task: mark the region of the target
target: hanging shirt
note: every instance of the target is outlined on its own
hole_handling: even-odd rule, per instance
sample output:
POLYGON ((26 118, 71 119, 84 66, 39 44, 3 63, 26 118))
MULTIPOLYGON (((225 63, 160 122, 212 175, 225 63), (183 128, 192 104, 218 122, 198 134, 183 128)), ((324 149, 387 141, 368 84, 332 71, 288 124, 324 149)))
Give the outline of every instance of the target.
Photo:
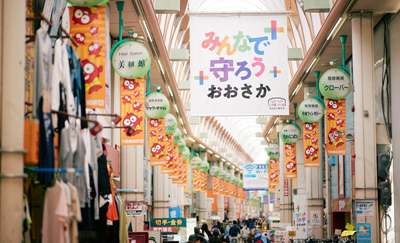
POLYGON ((72 205, 71 208, 71 214, 72 212, 70 223, 70 237, 71 243, 79 243, 78 230, 78 225, 77 223, 82 221, 81 211, 79 201, 78 192, 76 188, 72 184, 68 183, 68 187, 70 188, 72 205))
POLYGON ((53 242, 62 243, 66 243, 65 233, 64 229, 69 217, 67 203, 67 198, 63 188, 58 182, 52 187, 47 189, 44 205, 43 212, 42 242, 43 243, 55 243, 53 242))

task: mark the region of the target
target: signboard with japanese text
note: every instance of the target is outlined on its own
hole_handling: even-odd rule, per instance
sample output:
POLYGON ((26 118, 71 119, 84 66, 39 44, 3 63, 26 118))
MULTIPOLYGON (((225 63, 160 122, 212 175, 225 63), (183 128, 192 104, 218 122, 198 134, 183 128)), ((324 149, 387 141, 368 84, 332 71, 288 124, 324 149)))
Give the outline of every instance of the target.
POLYGON ((326 129, 328 133, 326 137, 327 137, 327 146, 326 150, 328 155, 346 155, 346 99, 336 100, 330 99, 326 99, 326 108, 327 106, 326 115, 326 123, 327 129, 326 129))
POLYGON ((319 121, 323 118, 324 114, 324 107, 322 103, 316 98, 307 98, 301 102, 298 108, 298 114, 300 119, 304 122, 310 123, 314 123, 319 121))
POLYGON ((356 212, 357 216, 374 216, 374 202, 372 201, 364 201, 362 202, 356 202, 356 212))
POLYGON ((204 192, 207 191, 207 179, 208 173, 206 172, 201 172, 200 170, 200 176, 201 180, 200 187, 200 191, 204 192))
POLYGON ((170 103, 168 99, 163 93, 155 92, 150 94, 149 93, 146 97, 145 102, 145 113, 147 117, 156 119, 163 118, 167 115, 170 109, 170 103))
POLYGON ((150 227, 186 227, 186 218, 152 218, 150 222, 150 227))
POLYGON ((143 203, 134 202, 130 202, 128 201, 125 203, 126 207, 126 213, 128 217, 131 216, 142 216, 143 212, 143 203))
POLYGON ((191 116, 271 115, 289 115, 288 84, 287 41, 286 27, 287 21, 287 15, 271 15, 253 16, 215 16, 195 15, 190 18, 190 33, 192 41, 190 47, 191 60, 190 64, 191 74, 191 88, 196 91, 191 94, 191 116))
POLYGON ((320 165, 320 146, 319 137, 320 133, 319 128, 319 124, 318 122, 314 123, 305 123, 304 121, 303 126, 303 133, 304 155, 304 167, 319 167, 320 165))
POLYGON ((344 70, 340 68, 333 68, 328 70, 321 76, 319 84, 319 88, 323 96, 326 98, 337 100, 341 99, 346 98, 350 91, 351 81, 350 75, 344 70))
POLYGON ((300 130, 299 126, 296 124, 288 124, 283 127, 281 132, 279 134, 282 141, 287 144, 293 144, 297 142, 299 140, 301 131, 300 130))
POLYGON ((310 223, 310 225, 320 225, 322 224, 321 211, 310 211, 311 218, 310 223))
POLYGON ((294 195, 294 216, 295 225, 297 228, 297 236, 300 240, 301 239, 307 238, 308 218, 308 216, 307 195, 294 195))
POLYGON ((297 178, 297 166, 296 147, 296 143, 292 144, 284 144, 285 162, 285 178, 297 178))
POLYGON ((106 54, 106 11, 105 6, 95 6, 91 7, 69 7, 70 19, 70 34, 79 45, 79 47, 72 46, 77 50, 78 55, 82 61, 82 65, 85 82, 85 88, 86 108, 98 108, 102 109, 106 108, 106 84, 107 80, 106 71, 107 66, 105 61, 109 58, 106 54))
MULTIPOLYGON (((268 176, 269 180, 269 185, 274 186, 280 185, 279 184, 279 159, 270 159, 269 170, 268 176)), ((271 186, 269 189, 273 189, 271 186)))
POLYGON ((284 196, 287 197, 289 196, 289 185, 288 180, 286 177, 284 180, 284 196))
POLYGON ((243 164, 243 186, 244 190, 267 190, 268 188, 268 175, 267 166, 264 164, 243 164))
POLYGON ((166 164, 166 157, 165 134, 165 125, 164 118, 160 118, 162 119, 148 119, 149 142, 150 154, 150 165, 153 166, 160 166, 166 164))
POLYGON ((144 110, 144 78, 131 79, 127 79, 121 78, 120 85, 121 83, 120 90, 121 95, 120 106, 121 117, 122 119, 121 126, 127 127, 129 126, 134 129, 133 135, 129 136, 126 133, 128 128, 120 129, 121 142, 121 146, 126 145, 144 145, 144 140, 145 136, 144 131, 145 127, 144 110))
POLYGON ((279 145, 277 144, 270 144, 267 149, 267 154, 269 158, 274 159, 279 159, 279 145))

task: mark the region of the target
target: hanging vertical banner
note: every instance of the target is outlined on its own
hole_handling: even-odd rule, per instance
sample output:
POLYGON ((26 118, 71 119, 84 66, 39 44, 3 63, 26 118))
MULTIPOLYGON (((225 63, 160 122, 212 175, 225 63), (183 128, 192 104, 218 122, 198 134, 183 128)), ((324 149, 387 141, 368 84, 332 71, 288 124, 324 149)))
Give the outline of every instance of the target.
POLYGON ((220 193, 219 189, 220 189, 219 185, 219 181, 220 181, 218 177, 219 176, 213 176, 212 179, 212 190, 213 194, 215 194, 219 195, 220 193))
POLYGON ((275 192, 276 190, 276 185, 269 185, 269 186, 268 190, 272 192, 275 192))
POLYGON ((144 121, 145 123, 144 114, 144 82, 144 78, 133 79, 131 80, 121 78, 120 87, 121 93, 120 108, 120 112, 122 119, 121 126, 127 127, 131 127, 135 130, 131 136, 128 136, 126 133, 128 129, 120 129, 121 142, 121 146, 126 145, 144 145, 144 136, 145 138, 144 129, 144 121))
POLYGON ((166 164, 166 149, 164 139, 165 141, 164 135, 165 137, 165 125, 164 118, 160 118, 162 119, 148 119, 149 142, 150 154, 150 165, 153 166, 160 166, 164 164, 166 164))
POLYGON ((200 172, 201 182, 201 191, 207 191, 207 179, 208 173, 206 172, 200 172))
POLYGON ((346 155, 346 109, 345 105, 346 101, 345 99, 335 100, 330 99, 326 99, 326 119, 327 133, 328 131, 327 138, 327 148, 326 150, 328 155, 346 155))
POLYGON ((97 108, 104 109, 106 106, 105 102, 106 94, 106 61, 109 57, 106 54, 106 37, 105 33, 106 29, 105 6, 95 6, 91 7, 69 7, 70 17, 70 34, 79 45, 77 49, 78 55, 82 61, 82 66, 84 74, 85 86, 86 108, 97 108))
POLYGON ((269 185, 274 186, 279 185, 279 159, 270 159, 269 178, 269 185))
POLYGON ((230 196, 230 185, 228 181, 226 179, 224 182, 225 196, 228 197, 230 196))
POLYGON ((172 150, 172 152, 170 152, 170 155, 172 163, 171 170, 168 171, 168 175, 169 179, 178 178, 178 174, 177 172, 179 164, 178 157, 178 149, 179 149, 178 145, 173 145, 172 150))
POLYGON ((287 15, 266 15, 249 16, 245 15, 220 16, 198 15, 191 16, 191 24, 190 33, 192 42, 190 46, 191 61, 190 65, 191 71, 191 86, 195 91, 191 96, 191 116, 217 116, 248 115, 289 115, 288 88, 287 39, 286 29, 287 23, 287 15))
POLYGON ((173 152, 174 148, 173 141, 173 134, 168 134, 170 135, 165 135, 165 142, 164 144, 166 152, 166 163, 161 165, 161 173, 166 174, 168 174, 173 171, 173 152))
POLYGON ((294 200, 293 198, 294 204, 294 211, 295 219, 294 217, 295 225, 297 228, 297 232, 296 237, 300 239, 302 239, 307 238, 308 234, 307 230, 308 226, 308 213, 307 195, 294 195, 294 200))
POLYGON ((292 144, 284 144, 285 162, 285 178, 297 178, 297 167, 296 148, 296 143, 292 144))
POLYGON ((180 176, 181 182, 177 185, 180 187, 186 187, 187 185, 187 174, 188 160, 184 160, 183 162, 182 160, 182 168, 180 172, 180 176))
POLYGON ((182 154, 178 154, 177 157, 177 162, 175 167, 174 176, 171 178, 173 183, 178 185, 182 183, 182 175, 183 165, 182 154))
POLYGON ((193 179, 192 177, 193 185, 193 190, 196 191, 201 191, 201 181, 202 177, 201 179, 200 169, 193 169, 193 179))
POLYGON ((223 196, 225 196, 225 180, 221 179, 219 179, 219 194, 223 196))
POLYGON ((304 122, 303 125, 303 133, 304 155, 304 167, 320 167, 320 149, 319 144, 320 146, 319 139, 320 132, 319 129, 319 122, 313 123, 308 123, 304 122))

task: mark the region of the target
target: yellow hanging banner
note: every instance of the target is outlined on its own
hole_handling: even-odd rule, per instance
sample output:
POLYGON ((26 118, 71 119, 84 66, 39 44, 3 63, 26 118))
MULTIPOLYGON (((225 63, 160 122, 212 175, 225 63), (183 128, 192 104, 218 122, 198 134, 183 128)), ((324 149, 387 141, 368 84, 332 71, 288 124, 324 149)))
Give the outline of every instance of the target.
POLYGON ((193 169, 193 190, 196 191, 201 191, 201 185, 202 181, 200 169, 193 169))
POLYGON ((161 166, 165 164, 166 164, 166 159, 167 153, 166 155, 165 137, 164 139, 165 133, 165 120, 166 119, 163 118, 159 119, 148 119, 149 142, 150 154, 150 165, 153 166, 161 166))
POLYGON ((213 176, 212 179, 212 190, 213 194, 219 195, 220 194, 220 190, 219 181, 220 181, 218 177, 219 176, 213 176))
POLYGON ((336 100, 326 99, 326 119, 327 133, 328 131, 327 138, 327 146, 326 150, 328 155, 346 155, 346 100, 344 99, 336 100))
POLYGON ((208 173, 206 172, 200 172, 201 182, 201 191, 207 191, 207 179, 208 173))
POLYGON ((182 161, 182 167, 179 173, 180 173, 180 183, 177 185, 180 187, 186 187, 187 185, 187 168, 188 160, 184 160, 186 161, 182 161))
POLYGON ((320 150, 319 135, 320 133, 319 128, 319 124, 318 122, 316 123, 303 123, 303 133, 304 155, 304 167, 319 167, 320 165, 320 150))
POLYGON ((172 170, 168 172, 168 175, 169 179, 175 179, 179 177, 178 172, 178 168, 179 164, 178 157, 179 153, 178 155, 179 146, 177 145, 173 145, 172 149, 172 153, 170 153, 172 160, 172 170))
POLYGON ((297 178, 297 168, 296 149, 296 143, 292 144, 284 144, 285 164, 285 178, 297 178))
POLYGON ((174 146, 172 140, 173 142, 173 134, 168 134, 170 135, 165 135, 165 143, 164 143, 166 151, 166 163, 162 165, 161 169, 161 173, 166 174, 172 173, 174 169, 173 158, 174 146))

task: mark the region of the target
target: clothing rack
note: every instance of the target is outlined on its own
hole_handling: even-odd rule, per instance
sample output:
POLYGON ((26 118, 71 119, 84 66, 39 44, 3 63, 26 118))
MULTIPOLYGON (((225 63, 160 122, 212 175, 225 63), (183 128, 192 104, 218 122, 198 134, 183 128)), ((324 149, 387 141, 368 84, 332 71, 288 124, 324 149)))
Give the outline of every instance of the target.
POLYGON ((36 172, 53 173, 83 173, 83 169, 67 168, 24 168, 24 172, 36 172))
MULTIPOLYGON (((50 36, 50 38, 69 38, 75 47, 78 47, 79 45, 71 36, 68 32, 69 31, 65 30, 61 25, 60 27, 62 31, 66 36, 50 36)), ((53 24, 42 14, 44 13, 40 13, 40 16, 34 17, 28 17, 27 16, 26 21, 44 21, 50 26, 53 24)), ((26 44, 34 41, 34 35, 26 35, 27 38, 29 38, 26 42, 26 44)))

